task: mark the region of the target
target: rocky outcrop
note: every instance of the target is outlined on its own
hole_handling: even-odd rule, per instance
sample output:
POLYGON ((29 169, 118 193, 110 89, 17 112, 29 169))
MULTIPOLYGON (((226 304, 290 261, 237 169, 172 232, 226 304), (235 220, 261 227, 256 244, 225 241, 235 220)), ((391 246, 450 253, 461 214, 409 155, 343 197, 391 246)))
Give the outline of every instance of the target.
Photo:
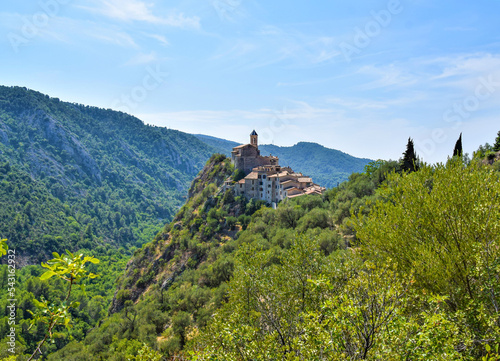
MULTIPOLYGON (((80 175, 86 174, 92 179, 100 183, 102 179, 101 173, 96 161, 92 157, 79 140, 66 129, 54 118, 39 110, 33 113, 24 115, 28 118, 28 124, 40 131, 51 145, 62 150, 65 156, 64 160, 66 164, 72 164, 80 175)), ((41 168, 38 166, 35 164, 35 168, 41 168)))

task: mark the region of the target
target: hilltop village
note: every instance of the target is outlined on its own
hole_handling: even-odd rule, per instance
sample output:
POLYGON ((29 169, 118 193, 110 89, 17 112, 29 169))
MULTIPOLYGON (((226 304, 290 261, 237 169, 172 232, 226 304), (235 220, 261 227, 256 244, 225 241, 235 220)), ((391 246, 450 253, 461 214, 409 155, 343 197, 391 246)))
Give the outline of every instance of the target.
POLYGON ((244 178, 233 184, 231 180, 227 180, 225 186, 233 189, 236 196, 242 195, 249 199, 263 200, 271 204, 277 204, 278 202, 287 198, 292 198, 308 194, 321 194, 327 189, 312 182, 312 178, 305 176, 301 173, 296 173, 289 167, 280 167, 278 157, 268 156, 261 156, 258 147, 258 135, 255 130, 250 135, 250 143, 238 146, 233 148, 231 158, 235 169, 243 171, 245 175, 244 178))

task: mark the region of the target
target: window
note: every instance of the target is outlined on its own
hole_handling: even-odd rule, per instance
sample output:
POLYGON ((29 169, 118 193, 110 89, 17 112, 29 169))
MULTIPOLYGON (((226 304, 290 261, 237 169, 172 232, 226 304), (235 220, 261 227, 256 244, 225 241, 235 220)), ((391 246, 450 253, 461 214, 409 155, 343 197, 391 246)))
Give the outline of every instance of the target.
POLYGON ((266 179, 266 175, 263 175, 262 178, 265 179, 266 179))

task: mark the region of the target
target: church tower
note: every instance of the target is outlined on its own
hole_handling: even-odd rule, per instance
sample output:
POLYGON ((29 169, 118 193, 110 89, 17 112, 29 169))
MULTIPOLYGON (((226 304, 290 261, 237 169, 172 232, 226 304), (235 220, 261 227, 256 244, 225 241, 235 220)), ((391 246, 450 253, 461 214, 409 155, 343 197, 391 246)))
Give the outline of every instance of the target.
POLYGON ((250 144, 258 148, 258 135, 254 129, 253 131, 250 135, 250 144))

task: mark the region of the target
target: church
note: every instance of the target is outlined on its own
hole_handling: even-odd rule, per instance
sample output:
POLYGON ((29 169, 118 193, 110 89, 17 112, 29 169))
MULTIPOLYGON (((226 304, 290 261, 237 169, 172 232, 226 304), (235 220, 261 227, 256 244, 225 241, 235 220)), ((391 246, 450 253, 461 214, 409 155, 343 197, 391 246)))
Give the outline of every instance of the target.
POLYGON ((230 185, 229 183, 225 184, 232 187, 236 196, 242 195, 249 199, 263 200, 271 204, 277 204, 278 202, 287 198, 292 198, 308 194, 321 194, 327 189, 314 183, 310 177, 305 176, 301 173, 296 173, 289 167, 280 167, 278 157, 271 156, 261 156, 258 146, 258 135, 255 130, 250 135, 250 143, 234 147, 232 153, 232 162, 235 168, 241 170, 245 173, 245 177, 236 183, 230 185))

